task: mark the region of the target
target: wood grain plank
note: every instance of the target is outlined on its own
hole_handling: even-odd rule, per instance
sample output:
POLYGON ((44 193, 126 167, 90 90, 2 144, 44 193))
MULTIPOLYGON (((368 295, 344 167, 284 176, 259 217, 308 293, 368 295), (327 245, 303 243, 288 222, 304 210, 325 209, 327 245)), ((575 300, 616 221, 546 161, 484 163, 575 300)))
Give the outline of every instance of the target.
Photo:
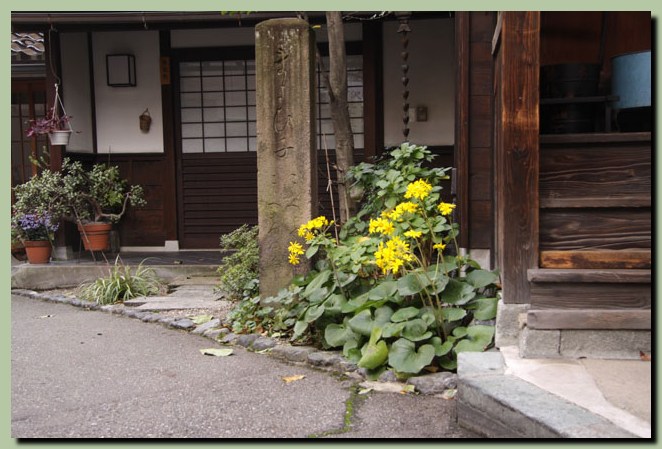
POLYGON ((535 309, 540 308, 565 309, 651 309, 651 284, 615 284, 604 283, 600 284, 580 283, 531 283, 531 307, 535 309))
POLYGON ((607 250, 585 251, 541 251, 540 260, 540 264, 541 268, 554 269, 552 268, 565 269, 650 269, 652 265, 651 249, 643 249, 641 250, 607 250))
POLYGON ((527 314, 527 327, 534 329, 638 329, 648 330, 652 328, 652 318, 651 310, 612 310, 604 309, 582 310, 545 310, 538 309, 534 310, 529 310, 527 314))
POLYGON ((633 208, 631 209, 543 209, 540 214, 540 250, 622 249, 651 248, 651 210, 633 208))
POLYGON ((642 283, 651 283, 651 270, 643 269, 531 269, 527 271, 527 278, 530 282, 537 283, 642 283))

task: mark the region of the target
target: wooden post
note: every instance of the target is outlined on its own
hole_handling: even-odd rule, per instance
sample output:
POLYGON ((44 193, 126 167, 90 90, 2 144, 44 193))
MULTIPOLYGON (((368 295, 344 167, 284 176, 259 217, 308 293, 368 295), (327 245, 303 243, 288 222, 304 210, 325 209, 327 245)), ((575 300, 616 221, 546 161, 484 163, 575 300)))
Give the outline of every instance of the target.
POLYGON ((456 75, 456 120, 455 129, 456 139, 454 148, 455 184, 457 188, 457 198, 458 204, 457 211, 458 221, 460 226, 459 243, 461 247, 469 248, 469 234, 470 230, 469 221, 469 110, 470 99, 469 78, 470 54, 470 12, 457 12, 456 17, 455 38, 457 66, 456 75))
POLYGON ((497 228, 496 240, 498 265, 502 278, 504 303, 530 303, 530 284, 527 278, 527 270, 538 266, 539 201, 538 196, 539 156, 539 123, 538 116, 539 96, 540 12, 503 12, 502 24, 497 56, 496 83, 497 104, 496 113, 496 156, 495 161, 497 228))

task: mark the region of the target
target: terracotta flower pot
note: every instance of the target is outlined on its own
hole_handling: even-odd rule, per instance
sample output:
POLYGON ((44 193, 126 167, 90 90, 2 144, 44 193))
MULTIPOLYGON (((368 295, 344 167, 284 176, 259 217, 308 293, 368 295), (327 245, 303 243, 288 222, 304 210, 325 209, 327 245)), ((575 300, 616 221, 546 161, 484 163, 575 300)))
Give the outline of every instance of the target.
POLYGON ((78 228, 81 234, 85 250, 92 251, 104 251, 110 249, 110 232, 112 228, 112 224, 108 223, 89 223, 85 224, 78 224, 78 228))
POLYGON ((38 240, 36 241, 25 241, 24 244, 27 257, 29 264, 45 264, 49 263, 52 250, 51 243, 47 240, 38 240))

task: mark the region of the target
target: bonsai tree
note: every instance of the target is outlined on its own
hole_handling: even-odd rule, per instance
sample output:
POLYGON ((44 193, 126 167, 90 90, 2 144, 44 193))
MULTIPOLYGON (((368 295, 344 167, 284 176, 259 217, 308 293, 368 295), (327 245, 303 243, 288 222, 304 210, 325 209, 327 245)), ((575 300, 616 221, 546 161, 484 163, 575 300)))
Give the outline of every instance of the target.
POLYGON ((64 200, 69 213, 69 218, 81 224, 93 222, 118 222, 127 210, 128 203, 136 207, 145 205, 144 192, 141 185, 129 186, 127 180, 120 178, 119 167, 102 164, 94 164, 89 171, 85 169, 80 161, 72 161, 65 157, 62 166, 62 176, 64 188, 64 200))

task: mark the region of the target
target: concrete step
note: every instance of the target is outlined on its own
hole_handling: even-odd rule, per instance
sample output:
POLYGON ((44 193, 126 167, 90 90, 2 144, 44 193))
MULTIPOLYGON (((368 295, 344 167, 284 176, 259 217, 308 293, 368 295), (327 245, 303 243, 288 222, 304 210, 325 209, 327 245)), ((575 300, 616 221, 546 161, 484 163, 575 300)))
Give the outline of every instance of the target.
POLYGON ((506 372, 506 367, 501 353, 495 351, 483 353, 462 353, 458 355, 458 380, 457 409, 458 423, 464 427, 485 436, 495 438, 637 438, 637 435, 624 430, 605 418, 506 372))

